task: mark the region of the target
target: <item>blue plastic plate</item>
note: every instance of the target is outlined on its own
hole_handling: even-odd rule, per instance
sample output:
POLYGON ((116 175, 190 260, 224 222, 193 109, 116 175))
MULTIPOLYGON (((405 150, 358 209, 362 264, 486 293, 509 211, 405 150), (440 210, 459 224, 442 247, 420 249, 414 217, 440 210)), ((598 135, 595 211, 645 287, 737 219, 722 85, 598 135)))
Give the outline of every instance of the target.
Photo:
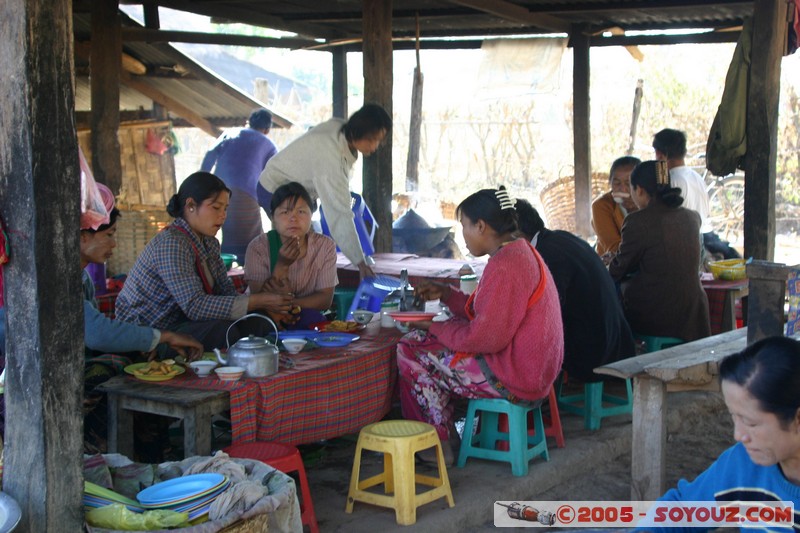
MULTIPOLYGON (((319 331, 313 330, 287 330, 285 331, 281 331, 279 335, 279 339, 288 338, 299 338, 310 339, 318 335, 319 335, 319 331)), ((267 335, 274 341, 275 333, 273 332, 267 335)))
POLYGON ((312 340, 320 347, 338 347, 345 346, 361 338, 359 336, 354 334, 341 332, 326 332, 320 333, 318 332, 312 340))
POLYGON ((223 475, 215 473, 208 473, 204 474, 197 474, 176 478, 159 483, 140 491, 137 495, 137 500, 145 506, 162 505, 167 505, 198 496, 208 491, 212 491, 219 485, 224 483, 226 479, 223 475))

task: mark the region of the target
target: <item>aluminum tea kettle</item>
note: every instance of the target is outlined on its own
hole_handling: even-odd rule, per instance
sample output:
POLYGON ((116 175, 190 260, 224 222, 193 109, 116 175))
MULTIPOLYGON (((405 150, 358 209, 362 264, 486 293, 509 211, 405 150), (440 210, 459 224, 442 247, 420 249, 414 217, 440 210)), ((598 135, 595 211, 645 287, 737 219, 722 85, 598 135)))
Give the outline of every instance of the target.
POLYGON ((219 362, 224 365, 241 367, 245 369, 245 373, 247 377, 257 378, 269 376, 278 372, 279 364, 279 351, 277 347, 278 331, 276 324, 269 318, 257 313, 250 313, 238 319, 231 324, 226 332, 227 354, 227 359, 223 358, 219 349, 213 349, 219 362), (274 344, 265 338, 251 335, 240 339, 231 347, 228 335, 232 327, 240 321, 251 317, 259 317, 269 322, 275 330, 276 339, 274 344))

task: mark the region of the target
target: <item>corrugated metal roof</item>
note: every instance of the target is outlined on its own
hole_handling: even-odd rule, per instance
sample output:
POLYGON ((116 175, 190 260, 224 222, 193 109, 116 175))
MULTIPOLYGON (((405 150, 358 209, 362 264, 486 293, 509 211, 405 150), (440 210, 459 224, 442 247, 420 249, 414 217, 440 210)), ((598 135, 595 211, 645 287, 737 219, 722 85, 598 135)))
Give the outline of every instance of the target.
MULTIPOLYGON (((416 28, 416 16, 418 13, 422 36, 463 36, 506 35, 512 33, 552 33, 577 24, 585 26, 585 31, 593 33, 609 27, 620 27, 626 30, 659 29, 686 27, 722 28, 738 25, 753 12, 753 1, 721 0, 553 0, 546 1, 526 0, 393 0, 392 5, 392 30, 395 37, 414 36, 416 28)), ((279 0, 190 2, 186 0, 153 0, 158 5, 228 20, 295 32, 302 36, 331 40, 357 38, 362 35, 362 0, 294 0, 290 2, 279 0)))
MULTIPOLYGON (((201 118, 217 129, 233 125, 244 125, 254 107, 268 107, 240 90, 167 43, 150 43, 138 41, 124 43, 123 52, 143 64, 147 70, 145 75, 128 74, 132 82, 126 85, 124 79, 120 87, 120 111, 150 110, 153 106, 153 94, 162 95, 186 108, 195 116, 201 118), (141 85, 141 90, 134 89, 129 85, 141 85)), ((76 111, 90 111, 91 105, 87 58, 76 52, 76 111)), ((90 18, 88 14, 74 13, 74 29, 77 43, 87 42, 90 34, 90 18)), ((277 127, 292 127, 292 121, 273 111, 273 124, 277 127)), ((178 105, 171 106, 167 102, 166 107, 171 115, 192 122, 192 117, 181 113, 178 105)), ((135 21, 120 13, 124 26, 139 26, 135 21)))

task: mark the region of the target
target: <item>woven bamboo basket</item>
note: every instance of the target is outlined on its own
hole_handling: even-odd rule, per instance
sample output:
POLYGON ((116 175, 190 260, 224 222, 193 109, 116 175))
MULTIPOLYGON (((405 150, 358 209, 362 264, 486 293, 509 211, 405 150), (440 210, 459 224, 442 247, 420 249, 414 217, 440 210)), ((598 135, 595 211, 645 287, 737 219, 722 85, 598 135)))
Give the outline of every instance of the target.
MULTIPOLYGON (((549 229, 560 229, 574 233, 576 229, 576 218, 574 176, 564 176, 546 185, 540 193, 540 198, 544 211, 544 218, 549 229)), ((596 172, 592 174, 591 187, 591 198, 593 199, 609 189, 608 174, 603 172, 596 172)))
POLYGON ((164 208, 156 209, 126 209, 120 206, 121 215, 117 220, 117 229, 116 236, 117 246, 114 250, 113 256, 107 261, 107 275, 112 276, 120 274, 127 274, 146 245, 158 232, 173 220, 166 212, 164 208))
POLYGON ((264 533, 268 532, 268 514, 261 514, 231 525, 221 530, 220 533, 264 533))

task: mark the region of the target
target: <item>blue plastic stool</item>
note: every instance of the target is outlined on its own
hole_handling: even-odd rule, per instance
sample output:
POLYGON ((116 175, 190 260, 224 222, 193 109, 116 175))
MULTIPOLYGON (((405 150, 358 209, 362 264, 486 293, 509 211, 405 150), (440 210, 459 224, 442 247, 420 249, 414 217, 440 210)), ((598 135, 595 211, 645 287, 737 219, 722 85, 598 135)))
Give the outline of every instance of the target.
POLYGON ((380 312, 383 300, 392 292, 400 288, 401 284, 399 279, 388 276, 378 276, 375 278, 366 278, 362 280, 357 289, 354 296, 345 320, 351 320, 353 312, 358 309, 364 309, 375 312, 380 312))
MULTIPOLYGON (((354 222, 362 250, 365 256, 371 256, 375 254, 373 243, 375 233, 377 225, 371 212, 361 196, 351 191, 351 199, 352 210, 354 214, 354 222), (368 225, 370 229, 367 229, 368 225)), ((321 228, 324 235, 331 236, 322 206, 320 207, 321 223, 321 228)), ((341 251, 338 246, 337 244, 337 251, 341 251)))
POLYGON ((500 399, 469 399, 463 436, 457 463, 457 467, 464 467, 469 456, 489 460, 510 462, 513 476, 523 476, 528 474, 528 464, 530 460, 539 455, 546 461, 550 461, 542 415, 540 406, 534 407, 525 407, 500 399), (499 414, 505 414, 508 418, 508 432, 499 430, 499 414), (533 415, 534 431, 533 435, 529 435, 528 426, 528 414, 531 410, 533 415), (480 431, 473 436, 476 413, 482 411, 480 418, 480 431), (508 450, 497 449, 498 442, 508 442, 508 450))
POLYGON ((646 351, 648 353, 686 343, 683 339, 672 337, 665 337, 645 335, 638 334, 634 334, 634 338, 644 342, 646 351))
POLYGON ((562 395, 562 386, 566 379, 564 371, 556 381, 556 394, 558 406, 564 411, 584 417, 584 427, 591 431, 599 430, 602 418, 624 414, 631 414, 633 403, 632 386, 630 378, 625 380, 626 388, 626 398, 603 393, 603 381, 585 383, 583 393, 566 396, 562 395))

